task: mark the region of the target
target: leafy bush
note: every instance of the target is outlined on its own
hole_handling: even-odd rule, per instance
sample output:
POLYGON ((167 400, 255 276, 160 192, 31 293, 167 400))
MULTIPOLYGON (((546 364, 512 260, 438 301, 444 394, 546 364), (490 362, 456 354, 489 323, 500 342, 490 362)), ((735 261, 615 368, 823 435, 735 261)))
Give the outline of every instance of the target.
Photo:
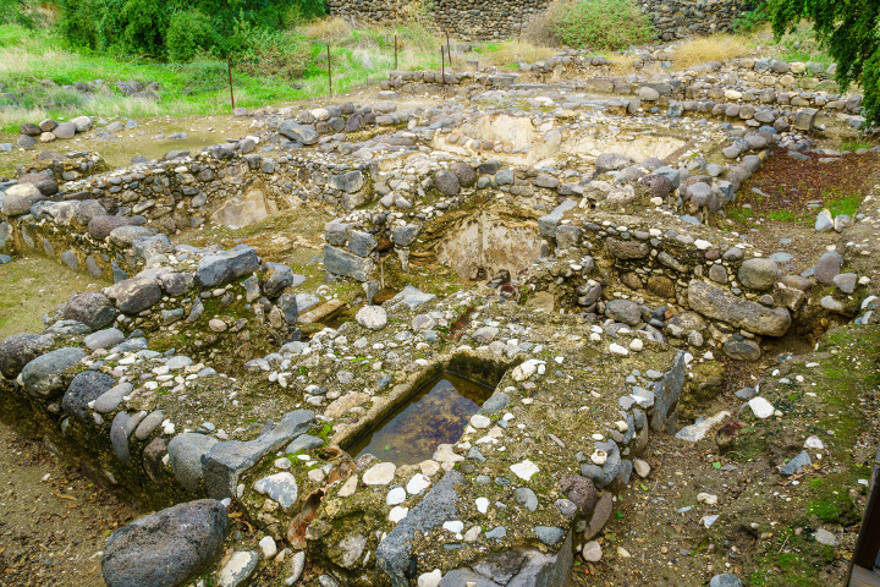
POLYGON ((170 61, 183 63, 191 61, 198 52, 208 50, 216 45, 215 33, 210 20, 206 15, 197 9, 190 9, 175 13, 171 18, 165 40, 165 45, 167 56, 170 61))
POLYGON ((241 54, 253 37, 272 54, 287 53, 291 51, 271 43, 272 35, 284 35, 283 31, 304 20, 324 14, 324 0, 58 0, 60 11, 59 28, 65 38, 74 46, 170 60, 189 60, 201 51, 223 54, 241 54))
POLYGON ((555 0, 544 13, 530 25, 530 35, 538 40, 563 44, 576 48, 588 48, 596 50, 615 50, 650 41, 655 35, 655 31, 648 16, 631 0, 555 0))
POLYGON ((315 52, 321 48, 314 49, 309 39, 294 31, 276 32, 261 28, 257 28, 247 31, 239 69, 249 73, 268 76, 275 76, 290 79, 298 78, 309 65, 315 52))
POLYGON ((151 57, 162 58, 165 52, 165 35, 168 28, 170 17, 167 4, 162 0, 126 0, 122 7, 121 17, 124 26, 120 48, 126 53, 135 54, 145 54, 151 57))
POLYGON ((63 37, 72 45, 79 48, 96 48, 98 43, 98 25, 97 27, 99 2, 95 0, 59 0, 58 4, 60 11, 58 26, 63 37))

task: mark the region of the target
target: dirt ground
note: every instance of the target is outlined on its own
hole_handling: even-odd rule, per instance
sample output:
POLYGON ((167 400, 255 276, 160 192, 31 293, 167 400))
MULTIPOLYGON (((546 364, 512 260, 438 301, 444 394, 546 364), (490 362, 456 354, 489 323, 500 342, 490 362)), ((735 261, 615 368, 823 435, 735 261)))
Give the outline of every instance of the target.
POLYGON ((99 290, 108 284, 84 274, 75 272, 45 257, 34 256, 32 257, 16 257, 11 263, 0 265, 0 336, 0 340, 10 335, 21 332, 39 332, 43 330, 42 316, 59 304, 66 301, 76 293, 99 290))
POLYGON ((100 488, 86 478, 75 468, 59 459, 39 441, 27 439, 0 422, 0 453, 3 457, 0 467, 3 476, 0 491, 0 586, 61 586, 80 587, 104 585, 100 570, 100 559, 109 532, 134 519, 135 512, 111 494, 100 488))

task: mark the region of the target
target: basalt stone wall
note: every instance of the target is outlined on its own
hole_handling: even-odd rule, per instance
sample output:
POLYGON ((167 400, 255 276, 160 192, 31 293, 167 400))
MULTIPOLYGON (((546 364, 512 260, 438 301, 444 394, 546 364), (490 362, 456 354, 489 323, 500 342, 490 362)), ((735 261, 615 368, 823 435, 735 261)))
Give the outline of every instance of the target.
MULTIPOLYGON (((516 35, 527 25, 531 18, 543 11, 549 5, 549 0, 434 0, 433 5, 433 16, 439 29, 453 33, 461 37, 475 39, 505 38, 516 35)), ((638 0, 640 7, 651 16, 660 38, 668 40, 695 34, 702 34, 730 30, 731 22, 737 15, 748 9, 748 3, 741 0, 638 0)), ((407 15, 407 7, 413 3, 409 0, 327 0, 330 13, 360 23, 378 23, 404 19, 407 15)))

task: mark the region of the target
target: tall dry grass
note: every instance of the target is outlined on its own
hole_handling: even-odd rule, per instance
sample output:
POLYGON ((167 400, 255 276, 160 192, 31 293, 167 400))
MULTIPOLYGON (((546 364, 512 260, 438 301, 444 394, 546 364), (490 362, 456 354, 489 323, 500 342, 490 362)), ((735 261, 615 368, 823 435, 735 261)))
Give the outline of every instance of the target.
POLYGON ((686 41, 679 45, 673 50, 672 61, 677 68, 685 68, 713 61, 723 61, 748 55, 751 51, 745 39, 736 35, 724 34, 716 34, 709 36, 696 38, 686 41))
POLYGON ((352 27, 342 18, 338 16, 334 16, 312 21, 299 27, 298 30, 308 39, 314 41, 334 42, 343 40, 352 36, 352 27))
POLYGON ((495 50, 485 50, 479 54, 474 54, 473 58, 479 60, 481 64, 500 66, 515 64, 521 61, 533 63, 554 56, 558 51, 550 47, 532 43, 528 41, 507 40, 498 44, 495 50))

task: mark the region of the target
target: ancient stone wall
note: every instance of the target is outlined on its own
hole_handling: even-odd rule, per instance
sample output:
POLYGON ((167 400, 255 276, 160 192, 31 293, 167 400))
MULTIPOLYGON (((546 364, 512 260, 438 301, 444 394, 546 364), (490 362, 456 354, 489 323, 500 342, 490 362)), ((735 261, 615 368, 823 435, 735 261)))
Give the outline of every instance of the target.
MULTIPOLYGON (((434 21, 439 29, 463 38, 474 39, 500 39, 518 35, 535 15, 540 14, 549 4, 549 0, 435 0, 430 6, 434 21)), ((660 38, 667 40, 699 34, 730 30, 731 22, 747 5, 741 0, 639 0, 638 5, 650 15, 660 38)), ((408 11, 413 2, 409 0, 327 0, 330 13, 358 23, 380 23, 405 19, 409 16, 408 11)))

